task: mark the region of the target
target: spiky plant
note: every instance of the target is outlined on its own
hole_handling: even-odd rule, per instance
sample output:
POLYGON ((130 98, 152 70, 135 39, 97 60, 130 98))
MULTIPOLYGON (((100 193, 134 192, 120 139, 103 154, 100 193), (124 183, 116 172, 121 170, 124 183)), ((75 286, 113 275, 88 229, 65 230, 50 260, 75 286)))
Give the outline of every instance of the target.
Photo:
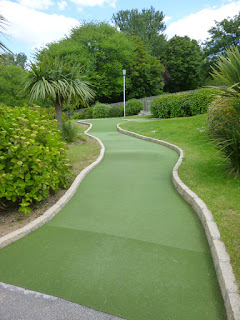
MULTIPOLYGON (((5 25, 7 24, 7 20, 0 14, 0 34, 5 34, 5 25)), ((0 41, 0 47, 1 51, 5 52, 9 52, 12 53, 12 51, 7 48, 3 43, 4 42, 0 41)))
POLYGON ((71 67, 59 59, 52 60, 47 58, 42 61, 30 64, 30 70, 27 76, 27 82, 25 88, 30 94, 30 101, 35 101, 40 98, 44 100, 50 98, 54 105, 56 114, 56 118, 59 123, 59 129, 62 130, 62 109, 64 104, 68 102, 76 103, 77 102, 81 102, 86 105, 94 96, 94 91, 90 88, 90 84, 86 81, 85 81, 81 75, 81 70, 79 66, 71 67))
POLYGON ((212 69, 212 73, 211 74, 214 79, 222 82, 227 88, 220 88, 220 94, 230 97, 240 99, 240 54, 239 50, 237 46, 233 46, 233 47, 226 50, 226 56, 222 55, 219 57, 218 61, 212 69))

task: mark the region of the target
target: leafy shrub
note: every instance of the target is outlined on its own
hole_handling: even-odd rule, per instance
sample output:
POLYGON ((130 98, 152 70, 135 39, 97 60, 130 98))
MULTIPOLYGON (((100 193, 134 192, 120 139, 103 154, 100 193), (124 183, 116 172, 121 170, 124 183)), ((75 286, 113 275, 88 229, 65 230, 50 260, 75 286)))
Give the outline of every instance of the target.
POLYGON ((91 119, 93 117, 92 114, 93 109, 92 107, 88 107, 83 109, 79 112, 74 114, 72 118, 75 119, 91 119))
POLYGON ((157 97, 151 102, 151 106, 150 108, 152 113, 154 117, 159 118, 167 118, 182 117, 186 117, 204 113, 207 113, 208 105, 213 101, 214 97, 213 93, 215 89, 200 89, 200 90, 175 94, 170 94, 164 95, 157 97))
POLYGON ((122 117, 124 115, 123 106, 112 106, 110 110, 110 112, 109 116, 112 117, 122 117))
POLYGON ((133 99, 129 100, 126 104, 126 109, 125 111, 127 116, 136 115, 143 109, 143 105, 142 102, 136 99, 133 99))
POLYGON ((64 140, 68 143, 70 143, 76 141, 78 137, 78 129, 76 125, 70 121, 65 122, 64 120, 63 124, 62 131, 61 133, 64 140))
MULTIPOLYGON (((52 120, 55 119, 56 119, 56 117, 55 108, 53 107, 47 107, 49 108, 44 108, 45 114, 48 118, 52 120)), ((62 114, 62 120, 64 121, 68 121, 68 117, 67 114, 63 113, 62 114)))
POLYGON ((240 114, 238 111, 240 107, 240 103, 236 100, 227 98, 220 98, 220 97, 211 103, 208 112, 208 129, 211 136, 215 144, 221 151, 230 161, 234 169, 239 173, 240 171, 240 114), (238 104, 238 106, 235 105, 238 104))
POLYGON ((111 108, 109 105, 97 102, 93 107, 93 111, 92 114, 93 118, 106 118, 110 116, 110 112, 111 108))
POLYGON ((65 150, 66 148, 57 128, 58 124, 56 120, 50 120, 45 114, 44 109, 38 108, 17 107, 13 108, 0 106, 0 198, 3 203, 6 200, 19 203, 19 210, 27 214, 31 211, 30 205, 34 202, 38 202, 46 198, 52 190, 55 191, 61 187, 67 187, 70 181, 71 175, 71 166, 68 162, 65 150))

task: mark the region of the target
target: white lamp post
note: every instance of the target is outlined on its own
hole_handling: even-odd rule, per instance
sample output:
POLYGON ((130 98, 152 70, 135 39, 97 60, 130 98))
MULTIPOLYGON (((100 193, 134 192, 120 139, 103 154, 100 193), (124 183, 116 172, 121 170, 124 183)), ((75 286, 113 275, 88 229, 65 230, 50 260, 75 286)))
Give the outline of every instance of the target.
POLYGON ((126 70, 122 70, 123 72, 123 93, 124 107, 124 118, 125 116, 125 80, 126 70))

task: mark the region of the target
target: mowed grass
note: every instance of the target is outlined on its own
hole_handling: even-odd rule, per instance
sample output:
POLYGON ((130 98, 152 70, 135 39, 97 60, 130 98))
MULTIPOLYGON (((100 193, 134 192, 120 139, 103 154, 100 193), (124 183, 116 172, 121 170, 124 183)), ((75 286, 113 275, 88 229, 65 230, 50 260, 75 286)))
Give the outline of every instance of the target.
POLYGON ((86 167, 96 160, 100 152, 100 147, 99 143, 95 139, 87 137, 84 133, 88 126, 84 126, 80 124, 77 124, 77 121, 73 121, 76 126, 77 126, 78 130, 79 138, 77 142, 69 145, 69 147, 67 151, 67 155, 72 164, 74 177, 75 176, 76 176, 86 167))
POLYGON ((179 175, 183 182, 199 196, 206 204, 211 211, 218 226, 221 234, 221 238, 225 245, 231 259, 231 263, 239 286, 240 286, 240 192, 240 178, 233 175, 229 167, 229 162, 216 150, 207 133, 206 126, 206 115, 201 115, 188 118, 181 118, 161 120, 146 122, 129 122, 121 125, 122 128, 131 131, 147 136, 170 142, 179 146, 184 152, 184 159, 179 170, 179 175))

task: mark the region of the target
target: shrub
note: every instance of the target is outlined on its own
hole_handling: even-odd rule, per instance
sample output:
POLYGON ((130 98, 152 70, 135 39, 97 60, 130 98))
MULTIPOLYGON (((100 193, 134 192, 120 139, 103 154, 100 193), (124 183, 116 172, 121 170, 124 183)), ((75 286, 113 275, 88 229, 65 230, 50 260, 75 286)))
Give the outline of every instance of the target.
POLYGON ((143 108, 143 106, 142 102, 136 99, 133 99, 129 100, 126 104, 126 109, 125 111, 127 116, 135 115, 139 113, 143 108))
POLYGON ((70 143, 76 141, 78 137, 78 129, 76 125, 70 121, 65 122, 64 120, 63 124, 62 131, 61 133, 64 140, 68 143, 70 143))
MULTIPOLYGON (((49 108, 44 108, 45 115, 50 119, 52 119, 50 120, 56 119, 56 115, 55 108, 53 107, 47 107, 49 108)), ((64 121, 68 121, 68 117, 67 114, 63 113, 62 114, 62 120, 64 121)))
POLYGON ((109 105, 97 102, 93 107, 93 111, 92 114, 93 118, 106 118, 110 116, 110 111, 111 107, 109 105))
POLYGON ((167 118, 182 117, 186 117, 195 115, 205 113, 207 112, 208 106, 214 98, 214 89, 199 89, 201 90, 187 92, 176 94, 170 94, 164 95, 157 97, 151 102, 151 106, 150 108, 152 113, 154 117, 159 118, 167 118))
POLYGON ((110 112, 109 116, 112 117, 122 117, 124 115, 123 106, 112 106, 110 110, 110 112))
POLYGON ((81 109, 81 111, 74 114, 72 118, 75 119, 91 119, 93 117, 92 114, 93 108, 91 107, 86 107, 88 108, 81 109))
POLYGON ((237 111, 240 104, 237 100, 226 98, 222 98, 218 97, 210 106, 208 112, 208 128, 210 135, 218 149, 229 159, 233 167, 239 174, 240 170, 240 115, 238 111, 237 111), (238 108, 236 105, 238 103, 238 108))
POLYGON ((38 202, 46 198, 52 190, 55 191, 61 187, 67 187, 71 178, 71 166, 68 162, 65 150, 66 148, 57 128, 58 124, 56 120, 50 120, 44 113, 44 109, 38 108, 17 107, 13 108, 0 106, 0 138, 1 142, 0 149, 0 198, 3 203, 6 200, 19 203, 19 210, 27 214, 31 211, 30 205, 34 202, 38 202))

